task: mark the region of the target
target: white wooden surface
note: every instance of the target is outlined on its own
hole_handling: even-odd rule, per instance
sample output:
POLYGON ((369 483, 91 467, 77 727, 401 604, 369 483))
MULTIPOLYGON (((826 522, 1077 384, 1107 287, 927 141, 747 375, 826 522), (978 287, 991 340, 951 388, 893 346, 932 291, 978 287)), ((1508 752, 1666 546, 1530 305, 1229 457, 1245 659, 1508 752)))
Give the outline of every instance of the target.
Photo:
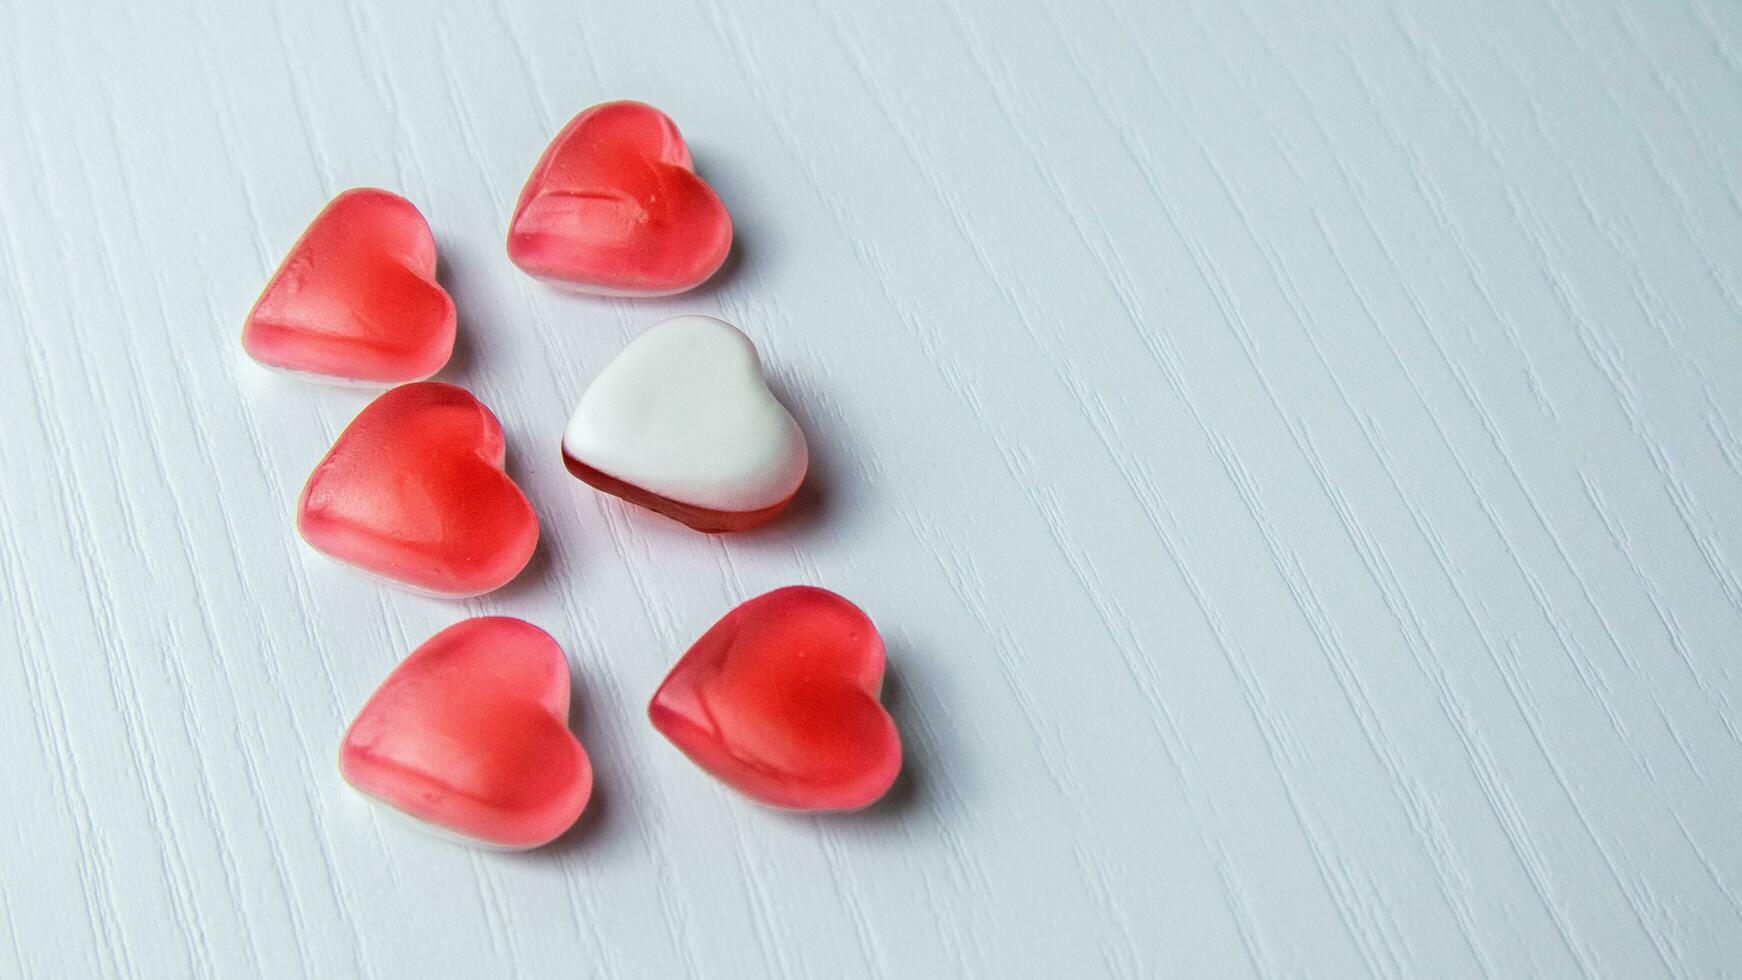
POLYGON ((1742 972, 1742 6, 1731 0, 963 0, 817 4, 162 0, 0 3, 0 622, 0 976, 1238 976, 1715 976, 1742 972), (431 218, 461 315, 462 351, 442 377, 470 387, 498 412, 546 534, 533 570, 503 593, 458 605, 383 591, 299 547, 289 517, 302 478, 367 395, 264 377, 238 356, 240 318, 283 251, 330 194, 359 183, 403 191, 431 218), (347 720, 398 657, 441 625, 483 611, 520 615, 554 632, 570 653, 599 792, 582 828, 552 848, 517 857, 474 852, 401 830, 343 787, 331 759, 347 720), (754 809, 701 776, 644 723, 644 701, 679 651, 737 599, 792 581, 827 584, 862 603, 887 633, 910 775, 886 804, 856 817, 799 818, 754 809), (760 533, 709 539, 605 500, 565 475, 556 449, 568 409, 587 379, 642 325, 683 310, 726 316, 754 336, 817 451, 813 490, 796 516, 760 533), (588 301, 538 287, 507 264, 500 239, 521 180, 551 134, 578 108, 614 97, 642 97, 671 111, 739 223, 741 255, 718 285, 669 302, 588 301))

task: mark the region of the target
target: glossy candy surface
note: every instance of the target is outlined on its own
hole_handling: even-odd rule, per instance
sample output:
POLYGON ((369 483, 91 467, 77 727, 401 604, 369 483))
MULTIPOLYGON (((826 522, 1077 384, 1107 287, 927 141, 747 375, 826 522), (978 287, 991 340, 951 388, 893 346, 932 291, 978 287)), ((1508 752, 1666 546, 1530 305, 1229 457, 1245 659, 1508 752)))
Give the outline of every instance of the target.
POLYGON ((436 280, 436 246, 427 223, 410 201, 384 190, 358 188, 342 192, 320 212, 274 274, 245 321, 242 343, 248 355, 269 367, 332 381, 371 384, 393 384, 427 378, 448 361, 455 341, 455 308, 450 296, 436 280))
POLYGON ((345 429, 307 481, 298 506, 297 526, 312 547, 346 564, 417 591, 443 596, 468 596, 490 591, 510 581, 529 561, 538 540, 538 521, 527 499, 504 471, 504 436, 495 416, 466 390, 439 382, 420 382, 389 390, 364 409, 345 429))
POLYGON ((742 530, 774 518, 796 494, 808 467, 808 447, 796 421, 767 388, 753 344, 734 327, 712 317, 682 316, 660 322, 642 333, 610 362, 583 394, 566 429, 562 446, 565 463, 574 475, 598 489, 708 532, 742 530))
POLYGON ((571 677, 562 650, 546 632, 515 618, 487 617, 465 620, 438 633, 417 649, 391 673, 359 713, 340 745, 339 766, 344 778, 360 791, 432 828, 475 843, 504 848, 531 848, 554 839, 575 822, 591 796, 592 772, 587 754, 567 727, 571 677))
POLYGON ((580 113, 559 133, 540 158, 523 189, 511 222, 507 243, 509 257, 523 271, 554 284, 586 292, 613 295, 665 295, 694 288, 718 270, 729 252, 732 238, 731 218, 712 188, 694 173, 689 151, 673 122, 657 108, 631 100, 596 105, 580 113))
POLYGON ((648 711, 653 725, 701 768, 753 799, 772 806, 804 810, 856 809, 874 802, 889 789, 901 767, 901 744, 895 725, 878 700, 885 664, 883 642, 870 620, 851 602, 825 589, 797 586, 776 590, 739 605, 702 636, 679 661, 653 697, 648 711))

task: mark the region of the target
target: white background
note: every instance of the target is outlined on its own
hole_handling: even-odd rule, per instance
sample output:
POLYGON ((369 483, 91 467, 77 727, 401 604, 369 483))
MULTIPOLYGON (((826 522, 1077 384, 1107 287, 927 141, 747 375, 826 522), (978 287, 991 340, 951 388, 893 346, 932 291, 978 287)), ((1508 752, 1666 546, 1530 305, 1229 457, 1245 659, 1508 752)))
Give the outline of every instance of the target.
POLYGON ((167 0, 150 3, 0 3, 0 783, 0 974, 38 976, 1159 976, 1711 976, 1742 970, 1742 189, 1742 8, 1730 0, 961 0, 818 4, 167 0), (534 567, 500 594, 454 604, 384 590, 303 549, 290 524, 300 482, 368 394, 266 377, 239 355, 241 317, 285 250, 329 196, 363 183, 402 191, 430 217, 461 320, 461 349, 445 372, 496 410, 545 533, 534 567), (598 768, 597 796, 577 832, 518 857, 471 851, 403 830, 342 786, 332 758, 347 721, 398 658, 439 627, 484 611, 527 617, 559 638, 576 669, 576 727, 598 768), (645 699, 686 644, 739 599, 792 582, 824 584, 860 602, 886 633, 908 774, 889 801, 859 816, 794 817, 748 806, 692 768, 644 722, 645 699), (797 513, 761 532, 708 538, 602 497, 565 474, 557 446, 572 400, 638 328, 678 311, 722 315, 752 335, 815 449, 815 474, 797 513), (666 302, 585 300, 531 282, 506 262, 501 241, 519 185, 550 136, 581 107, 626 96, 670 111, 738 222, 739 257, 713 286, 666 302))

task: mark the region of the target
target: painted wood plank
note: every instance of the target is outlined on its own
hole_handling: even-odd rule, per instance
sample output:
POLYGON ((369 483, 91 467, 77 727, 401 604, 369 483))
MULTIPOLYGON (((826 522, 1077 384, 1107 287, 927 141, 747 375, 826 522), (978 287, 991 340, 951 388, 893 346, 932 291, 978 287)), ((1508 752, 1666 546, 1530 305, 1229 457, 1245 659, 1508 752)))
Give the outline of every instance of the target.
POLYGON ((0 812, 0 974, 34 976, 931 976, 942 975, 1721 976, 1742 965, 1742 511, 1742 155, 1742 17, 1714 0, 1226 3, 1044 0, 742 5, 703 0, 589 6, 534 0, 436 7, 399 0, 26 4, 0 10, 0 403, 11 422, 0 442, 0 769, 14 797, 0 812), (497 594, 456 604, 390 592, 339 571, 295 541, 289 513, 303 477, 368 395, 266 377, 239 356, 240 318, 286 247, 328 196, 362 183, 404 192, 429 215, 461 317, 461 348, 444 374, 495 408, 546 535, 529 574, 497 594), (547 850, 502 857, 407 834, 344 789, 331 760, 350 715, 403 652, 463 614, 523 615, 559 637, 577 673, 577 728, 598 767, 597 800, 580 830, 547 850), (756 810, 704 778, 644 723, 645 700, 682 647, 736 600, 792 581, 824 584, 856 599, 885 629, 910 770, 889 801, 863 814, 807 819, 756 810), (640 328, 677 311, 722 315, 753 336, 816 452, 812 488, 793 517, 751 534, 706 538, 596 495, 563 472, 556 441, 585 382, 640 328), (740 252, 722 279, 685 298, 608 302, 555 294, 515 272, 500 245, 518 184, 551 134, 580 107, 618 96, 652 100, 676 117, 739 224, 740 252))

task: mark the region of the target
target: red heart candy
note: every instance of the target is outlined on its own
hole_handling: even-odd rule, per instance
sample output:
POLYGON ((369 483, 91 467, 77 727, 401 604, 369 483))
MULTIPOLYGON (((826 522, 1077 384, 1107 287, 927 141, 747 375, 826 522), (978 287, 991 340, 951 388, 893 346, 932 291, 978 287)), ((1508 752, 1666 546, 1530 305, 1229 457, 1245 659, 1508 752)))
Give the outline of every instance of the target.
POLYGON ((517 618, 489 617, 465 620, 434 635, 399 665, 369 699, 343 738, 338 761, 343 778, 360 791, 424 823, 476 843, 505 848, 531 848, 554 839, 575 822, 591 795, 592 771, 587 754, 567 726, 571 676, 561 648, 547 633, 517 618))
POLYGON ((698 639, 661 684, 648 709, 652 724, 700 767, 751 798, 772 806, 803 810, 844 810, 866 806, 885 794, 901 767, 901 744, 895 725, 878 700, 885 664, 884 644, 870 620, 852 602, 821 588, 798 586, 779 589, 740 604, 698 639))
POLYGON ((297 528, 310 545, 331 557, 375 575, 429 594, 457 597, 489 592, 513 579, 530 559, 538 538, 538 521, 529 502, 504 471, 504 435, 493 413, 464 389, 438 382, 419 382, 389 390, 364 409, 346 428, 308 479, 298 506, 297 528))
POLYGON ((435 280, 436 246, 427 222, 408 200, 384 190, 358 187, 341 193, 323 209, 293 247, 246 318, 242 340, 245 351, 260 363, 284 370, 344 381, 393 384, 429 377, 449 360, 455 337, 455 307, 446 290, 435 280))
POLYGON ((701 285, 724 262, 732 240, 732 220, 712 188, 694 173, 689 152, 674 123, 661 111, 641 102, 619 101, 595 105, 576 116, 555 138, 536 165, 522 191, 508 232, 507 249, 512 262, 532 276, 586 292, 614 295, 666 295, 701 285))

